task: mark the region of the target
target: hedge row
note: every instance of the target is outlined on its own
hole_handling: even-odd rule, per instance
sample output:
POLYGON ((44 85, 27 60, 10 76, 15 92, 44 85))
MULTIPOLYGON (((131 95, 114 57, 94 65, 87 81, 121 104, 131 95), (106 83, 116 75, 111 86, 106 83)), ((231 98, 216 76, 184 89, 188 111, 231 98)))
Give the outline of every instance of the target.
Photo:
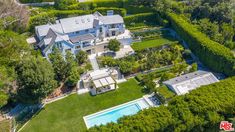
POLYGON ((22 3, 34 3, 47 2, 54 2, 54 0, 18 0, 22 3))
POLYGON ((96 8, 92 11, 94 12, 98 11, 99 12, 103 15, 107 15, 107 11, 109 10, 113 10, 114 12, 114 14, 118 14, 124 17, 125 15, 126 17, 126 9, 122 8, 108 7, 100 7, 96 8))
POLYGON ((198 29, 185 20, 180 16, 176 14, 172 13, 168 13, 167 16, 170 21, 171 25, 182 38, 183 39, 188 43, 189 47, 193 52, 196 56, 197 55, 201 62, 207 66, 211 69, 217 72, 221 72, 229 76, 231 76, 235 75, 235 58, 230 50, 224 46, 216 42, 211 40, 204 34, 197 30, 198 29))
POLYGON ((128 14, 136 14, 141 13, 152 12, 155 10, 153 9, 148 7, 140 6, 131 5, 133 4, 133 0, 96 0, 98 1, 88 2, 81 3, 81 5, 85 5, 84 4, 88 6, 91 11, 93 8, 100 7, 109 7, 122 8, 126 9, 128 14))
POLYGON ((35 27, 36 26, 45 24, 50 23, 54 23, 56 19, 64 18, 72 16, 77 16, 81 15, 90 14, 90 12, 89 11, 77 10, 54 10, 47 12, 39 14, 40 15, 37 15, 30 17, 28 28, 29 28, 29 31, 33 32, 35 27))
POLYGON ((160 17, 160 15, 156 13, 139 13, 141 14, 137 14, 124 17, 124 20, 127 27, 129 27, 133 26, 134 23, 134 26, 139 23, 145 23, 155 25, 157 24, 162 26, 166 26, 168 25, 168 21, 160 17))

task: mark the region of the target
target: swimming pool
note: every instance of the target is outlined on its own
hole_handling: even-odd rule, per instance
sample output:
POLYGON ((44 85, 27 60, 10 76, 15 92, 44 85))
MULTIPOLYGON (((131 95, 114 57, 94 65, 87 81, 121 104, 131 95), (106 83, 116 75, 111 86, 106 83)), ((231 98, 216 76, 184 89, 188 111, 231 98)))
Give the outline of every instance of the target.
POLYGON ((134 115, 135 114, 141 110, 149 107, 148 103, 142 98, 130 102, 107 109, 100 112, 95 113, 87 116, 83 117, 87 128, 89 128, 96 125, 98 126, 99 125, 104 124, 104 125, 110 122, 117 122, 118 119, 124 116, 130 115, 134 115))

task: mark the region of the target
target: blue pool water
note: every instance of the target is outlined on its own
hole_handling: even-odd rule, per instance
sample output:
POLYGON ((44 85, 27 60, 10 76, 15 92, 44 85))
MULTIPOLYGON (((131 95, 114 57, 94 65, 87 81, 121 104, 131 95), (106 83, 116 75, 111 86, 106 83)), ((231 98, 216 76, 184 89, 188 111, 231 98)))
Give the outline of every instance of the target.
POLYGON ((146 108, 149 106, 142 100, 139 101, 130 103, 131 104, 127 104, 120 106, 119 106, 110 110, 105 111, 98 114, 94 114, 90 116, 85 117, 84 119, 88 128, 89 128, 96 125, 106 124, 110 122, 117 122, 118 119, 124 116, 131 115, 133 115, 140 111, 141 109, 146 108))

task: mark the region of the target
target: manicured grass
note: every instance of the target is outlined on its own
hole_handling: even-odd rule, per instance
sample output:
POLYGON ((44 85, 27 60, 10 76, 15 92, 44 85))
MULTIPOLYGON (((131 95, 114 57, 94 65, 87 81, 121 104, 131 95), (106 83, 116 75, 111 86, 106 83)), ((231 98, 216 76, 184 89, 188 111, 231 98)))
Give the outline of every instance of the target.
POLYGON ((133 43, 131 47, 136 51, 141 50, 148 48, 151 48, 161 46, 165 44, 169 44, 175 42, 168 39, 163 38, 159 38, 159 39, 150 40, 139 42, 133 43))
POLYGON ((169 89, 168 90, 167 86, 164 85, 164 86, 157 88, 157 91, 163 96, 167 99, 171 98, 175 96, 175 93, 169 89))
POLYGON ((0 131, 3 132, 10 132, 10 120, 2 120, 4 121, 0 121, 0 131))
POLYGON ((84 122, 83 117, 84 116, 100 111, 104 109, 112 107, 141 97, 145 94, 142 91, 142 87, 138 85, 137 81, 135 79, 131 79, 126 82, 119 84, 119 88, 117 90, 99 95, 95 96, 91 96, 90 94, 86 94, 80 95, 74 94, 66 98, 53 103, 47 105, 42 109, 40 113, 33 118, 23 129, 22 131, 25 132, 72 132, 85 131, 86 127, 84 122))

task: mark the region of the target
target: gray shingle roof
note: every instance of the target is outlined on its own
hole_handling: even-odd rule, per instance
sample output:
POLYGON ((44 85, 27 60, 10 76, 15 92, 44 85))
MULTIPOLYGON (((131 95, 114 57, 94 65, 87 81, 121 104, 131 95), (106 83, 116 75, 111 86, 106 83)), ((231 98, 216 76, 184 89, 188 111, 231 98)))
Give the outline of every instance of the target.
POLYGON ((35 28, 38 33, 40 37, 45 36, 46 36, 50 28, 59 33, 63 33, 63 31, 61 26, 62 25, 58 23, 56 24, 51 24, 36 26, 35 28))
POLYGON ((181 95, 187 93, 192 90, 197 88, 203 85, 206 85, 220 81, 210 72, 200 70, 195 72, 187 74, 171 79, 167 81, 163 82, 163 84, 167 84, 165 85, 171 86, 178 95, 181 95))
POLYGON ((103 24, 115 24, 124 23, 124 22, 123 18, 119 15, 112 15, 110 16, 100 16, 99 19, 103 24))
POLYGON ((44 50, 44 52, 48 50, 50 46, 51 47, 55 42, 65 41, 68 41, 69 39, 68 35, 64 35, 60 33, 58 33, 52 29, 50 27, 49 30, 46 36, 40 41, 38 45, 43 52, 44 50))
POLYGON ((115 24, 124 23, 124 22, 123 18, 119 15, 104 16, 99 13, 100 12, 96 12, 93 14, 80 16, 67 18, 57 20, 56 24, 49 24, 38 26, 35 27, 35 28, 39 35, 39 37, 46 36, 50 28, 59 33, 69 33, 93 28, 101 24, 115 24))
POLYGON ((86 15, 75 17, 68 18, 62 19, 60 19, 60 21, 62 28, 64 32, 64 33, 68 33, 84 30, 93 28, 93 22, 95 18, 95 16, 91 14, 92 15, 86 15))
POLYGON ((91 34, 83 34, 85 35, 81 35, 71 38, 70 37, 70 41, 73 43, 76 43, 82 41, 86 41, 95 39, 95 36, 91 34))

